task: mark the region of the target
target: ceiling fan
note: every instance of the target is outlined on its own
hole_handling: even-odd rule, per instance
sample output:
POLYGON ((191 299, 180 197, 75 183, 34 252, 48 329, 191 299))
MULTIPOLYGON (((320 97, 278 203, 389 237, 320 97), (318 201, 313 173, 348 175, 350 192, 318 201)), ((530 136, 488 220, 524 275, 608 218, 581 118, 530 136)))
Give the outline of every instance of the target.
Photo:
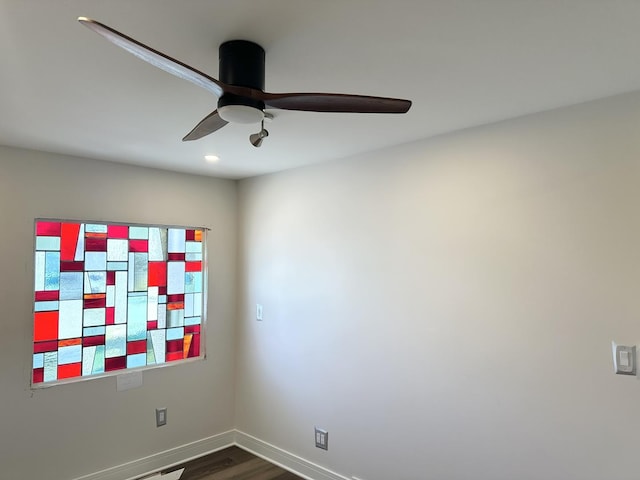
POLYGON ((78 17, 79 22, 108 40, 139 58, 178 77, 189 81, 209 91, 218 97, 217 109, 200 121, 182 140, 187 141, 196 140, 217 131, 228 123, 261 123, 261 131, 250 138, 252 144, 258 148, 268 133, 264 128, 264 119, 273 117, 269 113, 265 112, 265 108, 320 112, 365 113, 406 113, 411 106, 411 101, 402 99, 330 93, 269 93, 264 91, 265 75, 265 50, 255 43, 244 40, 233 40, 225 42, 219 46, 219 80, 162 53, 95 20, 84 17, 78 17))

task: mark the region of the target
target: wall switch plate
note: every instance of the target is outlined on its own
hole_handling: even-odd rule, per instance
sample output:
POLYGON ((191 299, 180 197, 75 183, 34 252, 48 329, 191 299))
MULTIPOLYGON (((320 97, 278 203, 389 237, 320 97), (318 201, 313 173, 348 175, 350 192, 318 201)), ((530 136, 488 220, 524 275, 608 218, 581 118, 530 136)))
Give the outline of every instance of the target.
POLYGON ((626 346, 618 345, 614 342, 612 342, 612 348, 614 367, 614 371, 616 374, 627 375, 636 375, 636 365, 637 361, 636 356, 636 346, 626 346))
POLYGON ((260 304, 256 304, 256 320, 261 321, 263 320, 263 306, 260 304))
POLYGON ((324 450, 328 450, 328 431, 317 427, 315 427, 315 446, 324 450))
POLYGON ((156 426, 158 427, 166 425, 167 421, 167 408, 158 408, 155 410, 156 414, 156 426))

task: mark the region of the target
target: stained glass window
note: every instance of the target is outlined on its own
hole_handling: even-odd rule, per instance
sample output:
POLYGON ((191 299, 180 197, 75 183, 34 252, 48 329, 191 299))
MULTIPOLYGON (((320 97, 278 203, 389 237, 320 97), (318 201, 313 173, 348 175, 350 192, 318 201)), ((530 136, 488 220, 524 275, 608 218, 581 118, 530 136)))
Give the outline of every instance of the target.
POLYGON ((32 385, 40 385, 61 380, 93 376, 133 368, 149 367, 203 356, 203 319, 205 230, 193 228, 35 220, 35 279, 32 385))

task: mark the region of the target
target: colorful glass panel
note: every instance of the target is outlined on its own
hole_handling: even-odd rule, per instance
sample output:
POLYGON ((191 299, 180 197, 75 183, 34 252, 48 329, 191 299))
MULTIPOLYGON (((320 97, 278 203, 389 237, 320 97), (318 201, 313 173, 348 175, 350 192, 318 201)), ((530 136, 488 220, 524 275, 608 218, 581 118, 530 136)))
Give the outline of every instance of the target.
POLYGON ((48 250, 55 251, 60 251, 60 237, 38 236, 36 239, 36 250, 44 251, 48 250))
POLYGON ((129 236, 129 227, 124 225, 108 225, 107 228, 108 238, 114 238, 127 239, 129 236))
POLYGON ((107 241, 107 262, 117 262, 126 261, 128 257, 128 241, 124 239, 109 238, 107 241))
POLYGON ((44 352, 44 365, 43 380, 44 382, 57 380, 58 366, 57 358, 58 356, 57 350, 52 352, 44 352))
POLYGON ((147 227, 135 226, 131 226, 129 229, 129 238, 132 239, 145 239, 145 240, 149 238, 149 228, 147 227))
POLYGON ((59 288, 60 292, 60 300, 77 300, 82 299, 83 291, 83 272, 61 272, 60 277, 60 284, 59 288))
POLYGON ((36 235, 49 236, 60 236, 61 232, 61 223, 57 222, 39 221, 36 226, 36 235))
POLYGON ((58 360, 60 365, 64 364, 68 364, 77 363, 81 360, 81 353, 82 345, 73 345, 71 346, 67 346, 59 347, 58 352, 58 360))
POLYGON ((96 346, 88 346, 83 348, 82 361, 82 375, 87 376, 92 374, 93 370, 93 365, 95 360, 95 356, 97 348, 96 346))
POLYGON ((184 320, 184 324, 187 326, 201 325, 201 317, 197 316, 198 317, 186 317, 184 320))
POLYGON ((97 346, 93 366, 93 374, 99 374, 105 372, 105 345, 97 346))
POLYGON ((201 356, 204 273, 204 233, 203 229, 63 221, 37 220, 35 226, 33 361, 31 376, 34 385, 102 374, 113 371, 157 365, 201 356))
POLYGON ((185 253, 186 244, 185 246, 186 239, 186 234, 184 229, 178 229, 170 228, 168 231, 168 252, 173 253, 185 253))
POLYGON ((43 368, 44 366, 44 354, 42 353, 36 353, 38 354, 33 354, 33 365, 34 369, 37 368, 43 368))
POLYGON ((43 292, 45 289, 45 252, 39 251, 36 250, 34 269, 35 269, 35 288, 36 292, 43 292))
POLYGON ((144 367, 146 364, 146 357, 147 359, 146 353, 143 353, 139 354, 127 355, 127 368, 133 368, 144 367))
POLYGON ((85 271, 106 271, 106 260, 107 256, 106 251, 87 251, 85 254, 85 271))
POLYGON ((185 262, 177 261, 169 261, 167 267, 167 294, 181 294, 185 293, 186 276, 185 271, 185 262))
POLYGON ((74 259, 76 262, 80 262, 83 260, 85 251, 85 228, 84 224, 81 224, 80 229, 78 233, 78 240, 75 253, 74 259))
POLYGON ((37 342, 49 340, 56 340, 58 337, 58 311, 49 311, 47 312, 38 312, 34 313, 34 342, 37 342))
POLYGON ((83 300, 65 300, 60 302, 59 309, 59 319, 58 323, 59 331, 59 339, 65 339, 81 337, 82 335, 83 317, 83 300))
POLYGON ((44 290, 58 290, 60 287, 60 252, 45 252, 45 275, 44 290))
POLYGON ((109 358, 105 358, 105 371, 112 371, 121 370, 127 368, 126 365, 127 356, 121 356, 119 357, 109 358))
POLYGON ((75 258, 76 249, 81 225, 77 223, 63 223, 61 230, 61 260, 66 261, 73 261, 75 258))
POLYGON ((158 228, 149 228, 149 242, 148 246, 149 256, 149 261, 155 262, 158 261, 162 262, 166 261, 167 247, 167 230, 158 228))
MULTIPOLYGON (((106 308, 85 308, 84 311, 84 321, 83 323, 84 327, 94 327, 99 326, 105 325, 106 321, 106 308)), ((87 329, 85 328, 85 332, 87 329)))

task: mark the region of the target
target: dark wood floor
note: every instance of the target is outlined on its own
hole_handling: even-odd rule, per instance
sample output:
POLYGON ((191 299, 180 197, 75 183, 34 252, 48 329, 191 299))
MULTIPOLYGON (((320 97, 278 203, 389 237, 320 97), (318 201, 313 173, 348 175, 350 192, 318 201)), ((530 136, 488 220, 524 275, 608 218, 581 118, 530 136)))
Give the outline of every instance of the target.
POLYGON ((182 468, 186 468, 179 480, 304 480, 299 477, 256 456, 234 446, 168 469, 164 473, 168 473, 182 468))

